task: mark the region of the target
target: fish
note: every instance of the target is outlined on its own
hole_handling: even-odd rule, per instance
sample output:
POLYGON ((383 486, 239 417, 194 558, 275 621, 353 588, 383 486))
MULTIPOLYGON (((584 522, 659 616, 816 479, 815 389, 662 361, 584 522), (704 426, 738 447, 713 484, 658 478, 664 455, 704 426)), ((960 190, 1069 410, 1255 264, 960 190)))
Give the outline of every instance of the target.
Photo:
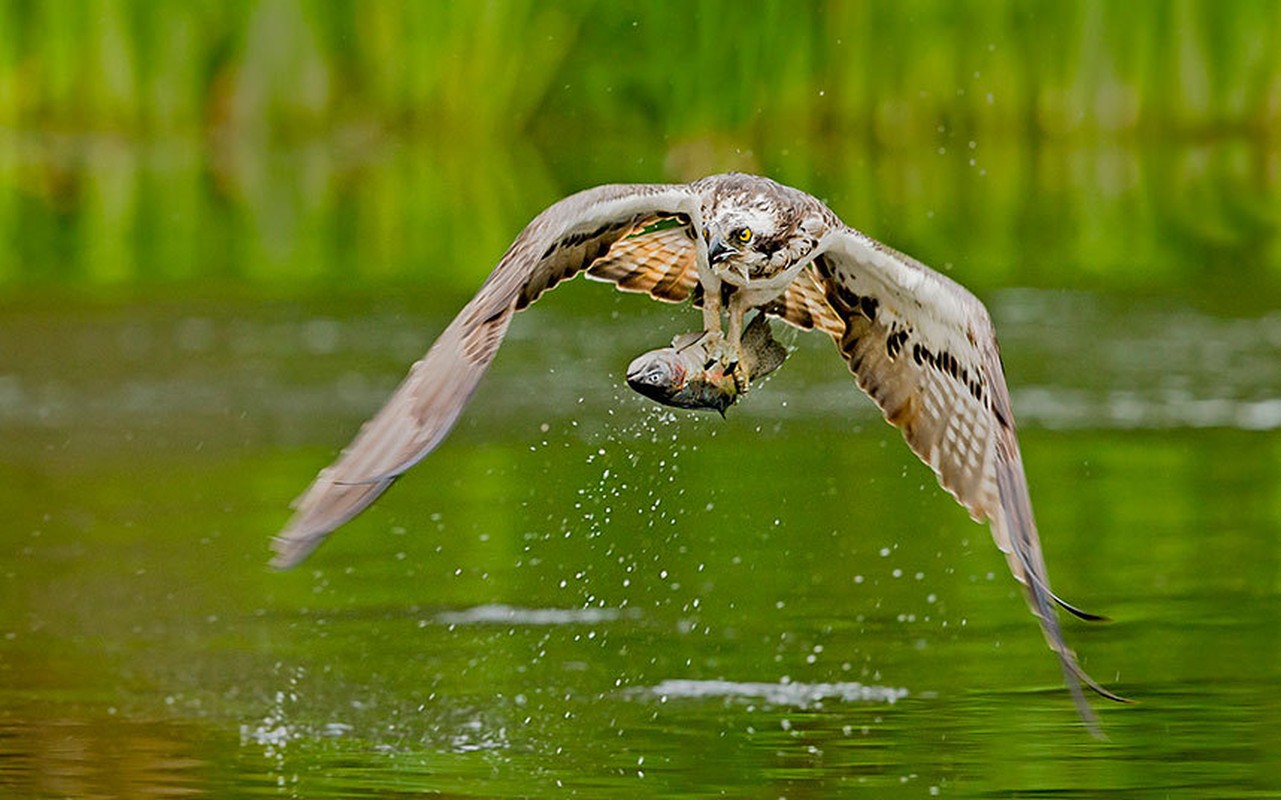
POLYGON ((746 377, 759 379, 775 371, 786 359, 787 349, 773 338, 768 320, 762 312, 743 330, 741 360, 733 359, 724 349, 725 339, 707 330, 680 334, 673 339, 671 346, 648 351, 634 359, 628 366, 626 379, 629 387, 642 395, 665 405, 684 409, 717 411, 721 415, 747 391, 746 377))

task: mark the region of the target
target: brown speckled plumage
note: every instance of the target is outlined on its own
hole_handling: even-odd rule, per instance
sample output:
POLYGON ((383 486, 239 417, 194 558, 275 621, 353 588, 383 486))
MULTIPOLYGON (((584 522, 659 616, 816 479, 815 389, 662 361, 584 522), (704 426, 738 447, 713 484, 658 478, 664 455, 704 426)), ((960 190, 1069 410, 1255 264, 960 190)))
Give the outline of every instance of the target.
MULTIPOLYGON (((512 316, 559 283, 580 273, 669 302, 708 298, 729 303, 732 335, 745 310, 758 307, 796 327, 830 334, 860 386, 902 432, 908 444, 975 519, 988 523, 1062 667, 1083 719, 1096 732, 1094 713, 1082 696, 1081 682, 1103 696, 1119 700, 1085 675, 1063 640, 1054 604, 1089 619, 1051 593, 1031 507, 995 336, 985 307, 962 286, 844 224, 823 203, 803 192, 754 175, 729 174, 707 177, 687 185, 606 185, 568 196, 537 216, 517 237, 483 285, 331 467, 326 467, 296 503, 294 516, 275 541, 275 566, 288 568, 302 560, 332 531, 372 503, 397 477, 432 451, 449 432, 499 348, 512 316)), ((719 330, 719 301, 705 311, 705 322, 719 330)))

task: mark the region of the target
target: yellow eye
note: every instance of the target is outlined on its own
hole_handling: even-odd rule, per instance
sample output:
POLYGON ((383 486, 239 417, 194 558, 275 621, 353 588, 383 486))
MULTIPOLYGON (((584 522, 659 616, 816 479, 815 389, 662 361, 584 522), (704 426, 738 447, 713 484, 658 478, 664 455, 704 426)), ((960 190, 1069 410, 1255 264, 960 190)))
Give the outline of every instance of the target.
POLYGON ((740 244, 746 244, 751 241, 753 234, 750 228, 746 227, 738 229, 732 233, 732 237, 740 244))

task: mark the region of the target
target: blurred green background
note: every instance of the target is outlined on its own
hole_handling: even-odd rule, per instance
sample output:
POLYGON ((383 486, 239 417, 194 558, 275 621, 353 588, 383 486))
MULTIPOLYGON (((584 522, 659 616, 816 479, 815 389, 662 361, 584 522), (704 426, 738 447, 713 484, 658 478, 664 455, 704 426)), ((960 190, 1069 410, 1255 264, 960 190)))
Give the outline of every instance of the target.
POLYGON ((130 284, 156 281, 247 280, 269 284, 424 278, 464 291, 535 211, 568 191, 609 180, 685 180, 730 168, 754 170, 823 194, 846 220, 913 252, 963 259, 971 281, 1110 287, 1177 286, 1212 273, 1275 287, 1281 279, 1281 250, 1275 234, 1281 203, 1281 10, 1275 2, 1020 2, 644 3, 625 9, 607 2, 111 2, 107 0, 2 1, 0 21, 0 284, 130 284))
POLYGON ((0 795, 7 797, 469 796, 892 797, 1275 797, 1281 795, 1281 312, 1281 2, 1014 2, 413 2, 0 0, 0 751, 0 795), (571 191, 610 181, 681 181, 728 169, 756 170, 821 197, 848 223, 954 276, 986 302, 997 326, 1050 573, 1065 598, 1117 621, 1064 629, 1093 676, 1143 705, 1099 707, 1109 744, 1087 736, 1001 556, 860 394, 827 340, 780 333, 792 349, 787 365, 722 418, 661 412, 623 384, 629 359, 698 324, 698 313, 572 281, 521 316, 452 438, 296 571, 267 571, 268 539, 288 518, 287 504, 375 410, 532 216, 571 191))

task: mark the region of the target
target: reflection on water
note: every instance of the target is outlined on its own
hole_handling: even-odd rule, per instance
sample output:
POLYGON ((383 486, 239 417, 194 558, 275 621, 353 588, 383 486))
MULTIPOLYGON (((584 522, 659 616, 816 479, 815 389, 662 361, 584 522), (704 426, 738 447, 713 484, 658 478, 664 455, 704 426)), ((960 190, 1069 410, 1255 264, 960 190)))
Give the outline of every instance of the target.
POLYGON ((969 797, 1281 797, 1281 313, 1281 148, 1277 147, 1276 11, 1268 4, 911 4, 703 4, 692 25, 688 4, 348 4, 285 1, 247 4, 0 3, 0 69, 0 741, 0 797, 385 797, 390 796, 969 797), (763 172, 820 196, 848 222, 946 271, 984 297, 996 318, 1049 569, 1064 597, 1115 622, 1064 627, 1087 670, 1140 706, 1099 708, 1108 743, 1089 738, 999 553, 860 395, 829 341, 781 331, 793 355, 725 419, 659 410, 623 385, 628 361, 698 323, 698 313, 571 282, 521 316, 458 429, 436 453, 296 571, 269 572, 267 543, 294 496, 375 409, 533 215, 569 191, 608 181, 684 180, 732 168, 763 172))
POLYGON ((1271 431, 1281 424, 1281 371, 1281 314, 1274 312, 1230 318, 1185 306, 1090 295, 1020 291, 1002 295, 993 306, 1002 324, 1003 353, 1011 369, 1019 369, 1024 383, 1015 396, 1019 419, 1052 428, 1166 429, 1221 427, 1271 431))
POLYGON ((269 287, 430 278, 437 290, 471 292, 526 221, 563 194, 599 183, 694 178, 735 167, 761 171, 824 198, 847 222, 982 286, 1006 284, 1180 287, 1197 278, 1208 282, 1199 292, 1222 296, 1216 281, 1276 285, 1275 210, 1281 200, 1281 158, 1269 141, 1234 137, 1188 147, 1141 147, 1112 142, 965 142, 941 133, 939 148, 880 149, 873 143, 844 138, 826 143, 817 161, 787 157, 745 165, 712 152, 693 159, 679 176, 661 167, 679 145, 636 143, 627 159, 561 165, 559 174, 529 144, 383 138, 320 140, 288 151, 242 146, 220 151, 182 140, 146 146, 108 137, 68 141, 42 135, 27 137, 0 129, 0 232, 11 247, 0 263, 0 282, 12 285, 74 280, 107 285, 143 280, 247 280, 269 287))
POLYGON ((54 719, 35 714, 16 724, 0 720, 0 784, 8 797, 165 797, 204 793, 209 785, 215 753, 204 749, 192 726, 159 722, 143 722, 106 718, 90 719, 80 716, 54 719))
POLYGON ((846 140, 756 165, 824 197, 845 217, 975 286, 996 318, 1050 570, 1066 598, 1116 619, 1110 626, 1067 625, 1067 637, 1092 673, 1142 706, 1100 709, 1109 744, 1085 736, 1052 661, 985 530, 970 523, 857 390, 829 341, 780 331, 794 354, 725 419, 660 410, 625 388, 621 372, 632 357, 695 325, 698 313, 571 282, 521 316, 462 424, 442 448, 297 571, 267 571, 267 539, 286 519, 286 505, 380 402, 472 291, 524 221, 565 191, 605 180, 653 180, 668 162, 697 173, 722 168, 731 145, 687 140, 633 143, 632 156, 542 163, 527 145, 426 142, 385 133, 272 148, 0 133, 0 281, 17 293, 0 310, 0 793, 19 797, 274 793, 347 796, 432 792, 464 796, 631 793, 695 796, 826 796, 868 786, 883 795, 1216 796, 1281 792, 1277 715, 1281 486, 1281 317, 1275 311, 1276 149, 1244 136, 1173 149, 1063 140, 1031 148, 939 134, 939 146, 904 149, 846 140), (117 296, 75 297, 68 285, 132 285, 117 296))
MULTIPOLYGON (((40 340, 61 355, 52 361, 37 349, 13 349, 0 379, 0 425, 19 430, 97 427, 107 429, 185 426, 195 419, 249 414, 281 431, 332 415, 360 419, 377 406, 454 310, 439 303, 429 309, 373 301, 312 316, 298 303, 241 307, 232 317, 212 306, 127 307, 66 318, 52 309, 9 310, 0 331, 10 342, 40 340)), ((1134 429, 1229 428, 1272 431, 1281 425, 1281 313, 1231 318, 1186 306, 1124 299, 1120 296, 1025 289, 995 292, 991 299, 1020 424, 1055 429, 1134 429)), ((617 299, 593 285, 569 287, 514 323, 510 340, 479 398, 487 416, 564 418, 582 414, 582 397, 615 386, 625 361, 606 361, 604 349, 586 344, 607 328, 622 354, 646 348, 694 323, 690 310, 650 309, 634 298, 617 299), (610 308, 633 312, 621 318, 573 311, 601 294, 610 308)), ((840 411, 842 421, 876 419, 873 406, 858 399, 833 347, 821 337, 801 335, 779 326, 779 335, 802 353, 753 400, 752 416, 778 418, 840 411)))
POLYGON ((1272 542, 1280 506, 1276 427, 1242 413, 1281 396, 1274 315, 1231 316, 1179 302, 1127 301, 1117 295, 1023 290, 992 294, 1051 573, 1066 598, 1116 619, 1106 627, 1068 625, 1067 636, 1091 671, 1142 706, 1100 708, 1111 743, 1097 744, 1081 731, 1056 669, 985 531, 969 522, 854 388, 827 342, 796 336, 794 356, 727 419, 659 412, 624 387, 620 372, 632 355, 686 325, 689 312, 611 295, 605 310, 589 305, 602 286, 566 286, 523 317, 455 436, 375 507, 294 573, 266 571, 267 537, 285 520, 287 502, 381 399, 452 311, 442 303, 348 299, 32 305, 5 311, 0 501, 10 514, 0 559, 0 785, 18 797, 280 787, 303 796, 417 790, 473 795, 622 791, 791 795, 872 787, 885 794, 1100 793, 1126 787, 1192 797, 1279 790, 1275 685, 1281 555, 1272 542), (1194 411, 1213 401, 1231 424, 1194 425, 1194 411), (1118 411, 1118 396, 1143 405, 1140 413, 1118 411))

